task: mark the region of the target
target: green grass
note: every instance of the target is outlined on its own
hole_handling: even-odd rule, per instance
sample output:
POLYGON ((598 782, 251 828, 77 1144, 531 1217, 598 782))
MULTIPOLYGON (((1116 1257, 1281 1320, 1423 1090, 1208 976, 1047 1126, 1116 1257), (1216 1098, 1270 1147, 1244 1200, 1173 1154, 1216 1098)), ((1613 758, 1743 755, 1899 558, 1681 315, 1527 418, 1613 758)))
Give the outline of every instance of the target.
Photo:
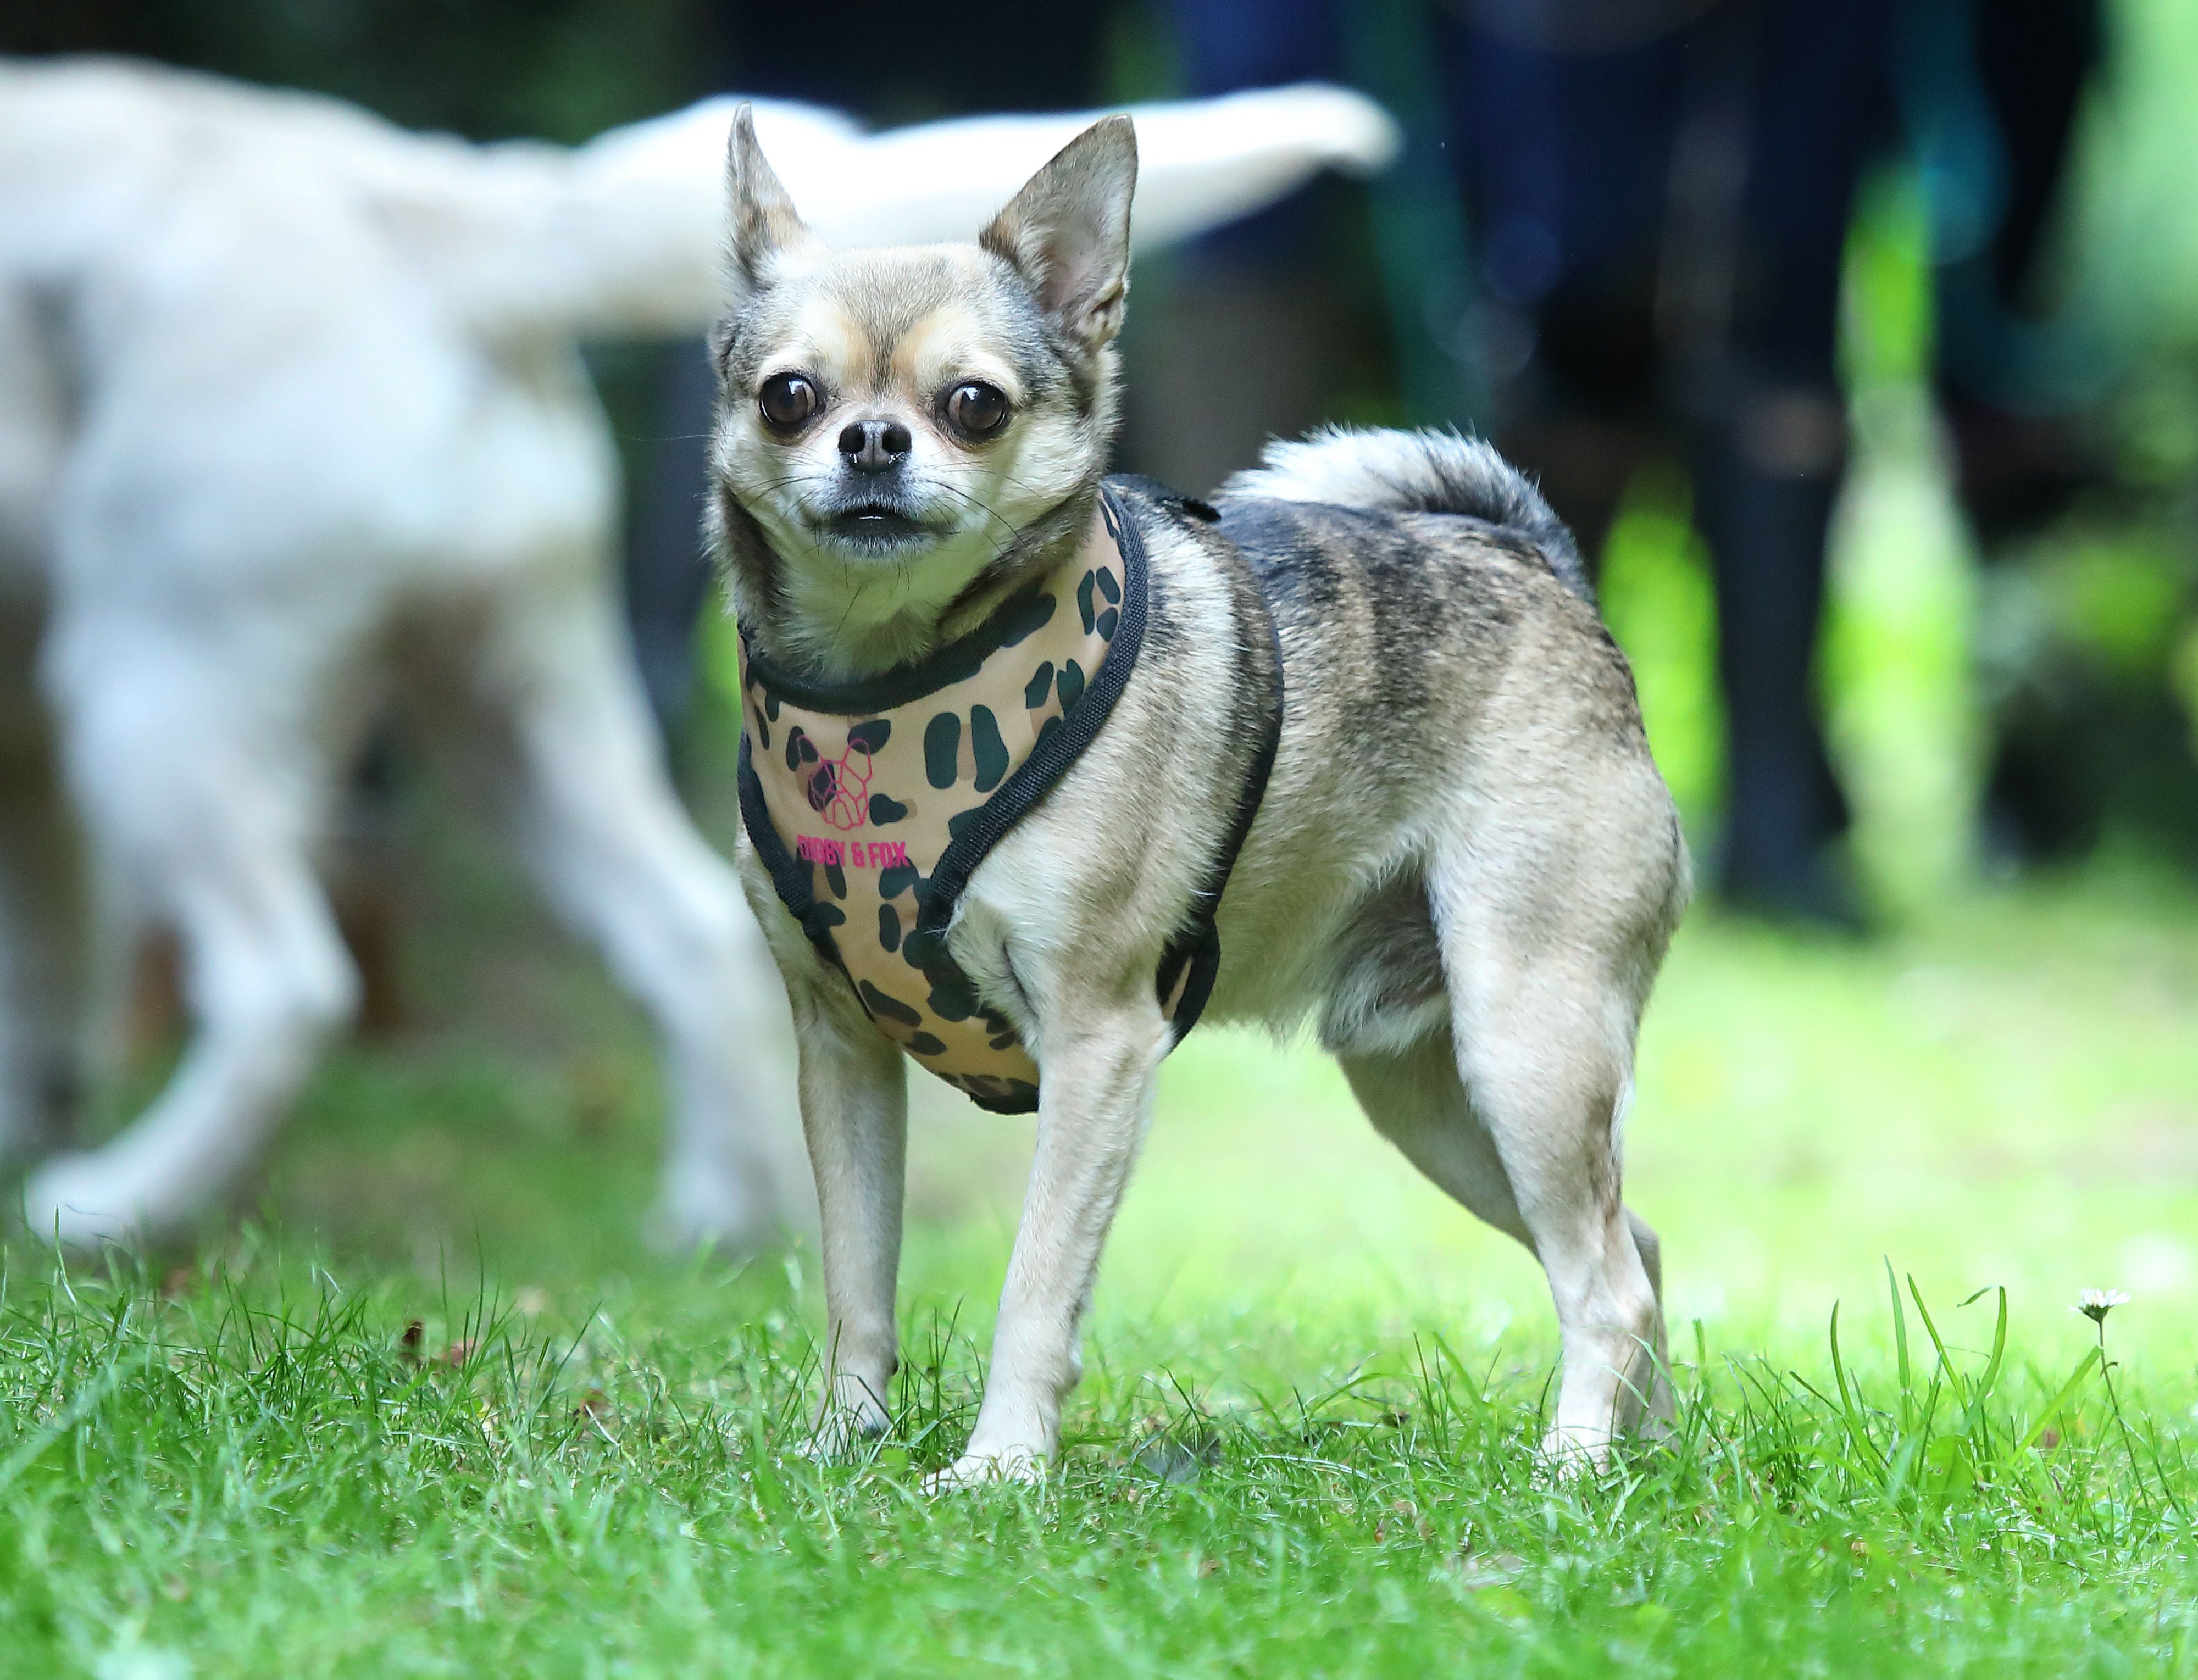
POLYGON ((1029 1128, 920 1103, 898 1428, 869 1463, 818 1468, 794 1451, 814 1388, 815 1281, 806 1247, 744 1267, 651 1259, 631 1237, 648 1187, 654 1096, 641 1035, 586 969, 512 936, 539 989, 532 1016, 344 1052, 320 1081, 267 1179, 258 1221, 187 1254, 62 1270, 35 1247, 8 1250, 0 1338, 0 1674, 119 1676, 458 1673, 2186 1673, 2198 1669, 2192 1534, 2198 1165, 2198 904, 2169 883, 2107 875, 1954 901, 1877 945, 1815 945, 1701 917, 1683 936, 1650 1021, 1631 1149, 1631 1196, 1666 1235, 1682 1422, 1676 1439, 1587 1480, 1553 1483, 1533 1457, 1555 1348, 1533 1265, 1440 1200, 1371 1137, 1318 1056, 1221 1032, 1195 1039, 1166 1066, 1161 1114, 1110 1253, 1061 1467, 1045 1488, 925 1499, 916 1484, 967 1433, 1029 1128), (2132 1292, 2107 1324, 2111 1392, 2071 1305, 2086 1285, 2132 1292), (562 1064, 539 1048, 561 1011, 591 1048, 562 1064))
POLYGON ((2031 1372, 1935 1352, 1916 1329, 1907 1388, 1715 1354, 1687 1362, 1678 1438, 1595 1480, 1554 1485, 1534 1462, 1537 1363, 1426 1334, 1406 1345, 1229 1320, 1114 1339, 1053 1484, 927 1501, 913 1474, 950 1455, 973 1404, 968 1351, 935 1320, 920 1317, 898 1439, 868 1465, 820 1470, 788 1451, 800 1427, 806 1342, 779 1289, 729 1279, 626 1322, 623 1299, 577 1334, 457 1311, 438 1328, 480 1338, 453 1363, 407 1360, 402 1288, 352 1291, 258 1255, 258 1281, 197 1281, 169 1300, 127 1281, 9 1292, 10 1410, 58 1412, 0 1466, 11 1531, 0 1564, 14 1672, 180 1673, 187 1653, 207 1672, 1414 1673, 1468 1665, 1509 1671, 2175 1672, 2189 1659, 2193 1621, 2182 1443, 2141 1420, 2125 1439, 2091 1371, 2061 1407, 2031 1372))

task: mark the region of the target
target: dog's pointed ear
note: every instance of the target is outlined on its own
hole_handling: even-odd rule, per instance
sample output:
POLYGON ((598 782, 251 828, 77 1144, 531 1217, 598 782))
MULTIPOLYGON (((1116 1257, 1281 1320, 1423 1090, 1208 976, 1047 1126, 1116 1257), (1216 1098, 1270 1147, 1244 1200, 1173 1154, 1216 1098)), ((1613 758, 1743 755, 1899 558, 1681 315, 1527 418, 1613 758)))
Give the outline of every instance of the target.
POLYGON ((783 256, 819 247, 817 236, 800 218, 781 180, 763 154, 755 133, 752 107, 744 101, 736 112, 728 151, 728 195, 730 216, 728 257, 735 288, 746 293, 767 283, 783 256))
POLYGON ((1106 117, 1074 139, 1029 180, 980 237, 982 247, 1011 263, 1030 284, 1044 310, 1068 335, 1094 352, 1111 340, 1120 329, 1128 283, 1131 206, 1137 181, 1137 159, 1134 128, 1127 115, 1106 117))

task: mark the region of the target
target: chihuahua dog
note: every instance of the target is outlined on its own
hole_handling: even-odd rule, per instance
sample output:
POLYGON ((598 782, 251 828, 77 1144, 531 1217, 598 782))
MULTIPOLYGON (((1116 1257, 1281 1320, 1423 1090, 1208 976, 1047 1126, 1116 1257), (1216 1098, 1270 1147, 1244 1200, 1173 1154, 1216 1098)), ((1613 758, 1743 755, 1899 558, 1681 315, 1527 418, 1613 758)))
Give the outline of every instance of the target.
POLYGON ((1055 1450, 1102 1246, 1150 1116, 1157 1064, 1198 1013, 1288 1031, 1315 1019, 1375 1126, 1443 1190, 1533 1250, 1549 1277, 1563 1363, 1548 1450, 1599 1461, 1619 1433, 1667 1417, 1657 1239, 1621 1200, 1620 1142, 1640 1013, 1689 890, 1675 808, 1646 744, 1628 666, 1602 626, 1570 537, 1532 487, 1483 444, 1448 434, 1338 430, 1277 445, 1209 506, 1140 480, 1108 480, 1137 148, 1128 119, 1100 121, 1043 167, 972 245, 833 252, 804 224, 741 115, 730 148, 732 307, 720 330, 712 525, 745 644, 742 875, 783 977, 798 1028, 800 1104, 820 1196, 830 1360, 820 1447, 887 1427, 903 1200, 905 1055, 948 1072, 935 1020, 978 1022, 973 1053, 1020 1057, 1026 1076, 956 1078, 991 1107, 1037 1108, 1037 1153, 1000 1305, 989 1382, 967 1451, 939 1484, 1037 1475, 1055 1450), (815 813, 840 811, 858 758, 865 799, 841 816, 898 835, 943 816, 940 845, 835 837, 769 782, 782 758, 815 813), (1095 669, 1038 657, 1045 636, 1066 636, 1095 669), (901 958, 929 1016, 877 964, 901 958), (1005 705, 971 701, 1001 662, 1005 705))

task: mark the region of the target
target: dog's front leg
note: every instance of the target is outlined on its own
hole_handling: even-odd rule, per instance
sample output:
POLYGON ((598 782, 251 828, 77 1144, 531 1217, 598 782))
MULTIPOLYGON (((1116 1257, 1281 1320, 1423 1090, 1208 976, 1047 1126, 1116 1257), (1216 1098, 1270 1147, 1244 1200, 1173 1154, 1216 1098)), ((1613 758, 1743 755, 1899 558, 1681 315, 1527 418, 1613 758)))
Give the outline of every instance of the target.
POLYGON ((800 1114, 818 1191, 827 1310, 826 1396, 811 1448, 824 1456, 842 1452, 858 1435, 881 1433, 889 1425, 888 1386, 897 1367, 896 1289, 905 1178, 906 1090, 903 1054, 857 1010, 836 977, 823 976, 817 995, 795 997, 800 1114))
POLYGON ((962 1457, 936 1484, 947 1487, 994 1478, 1034 1479, 1057 1446, 1061 1402, 1080 1377, 1079 1323, 1090 1298, 1101 1252, 1149 1119, 1155 1071, 1169 1042, 1167 1026, 1148 997, 1142 1004, 1108 1012, 1079 1012, 1074 1025, 1048 1028, 1044 1043, 1037 1147, 1026 1202, 1001 1300, 990 1375, 974 1431, 962 1457))

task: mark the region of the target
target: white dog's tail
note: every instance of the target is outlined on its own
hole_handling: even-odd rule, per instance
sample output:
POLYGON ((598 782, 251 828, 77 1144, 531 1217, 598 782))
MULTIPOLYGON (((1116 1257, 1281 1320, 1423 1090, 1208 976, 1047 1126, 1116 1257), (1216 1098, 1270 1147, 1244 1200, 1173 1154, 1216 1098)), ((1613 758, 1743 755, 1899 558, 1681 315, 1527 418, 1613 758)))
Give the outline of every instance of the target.
POLYGON ((1441 430, 1403 431, 1329 426, 1300 441, 1271 441, 1264 451, 1261 467, 1234 474, 1221 493, 1295 501, 1326 503, 1375 511, 1469 515, 1515 533, 1540 551, 1561 581, 1585 600, 1594 598, 1573 536, 1532 482, 1485 441, 1441 430))
MULTIPOLYGON (((491 334, 637 335, 698 332, 722 309, 724 156, 735 101, 720 98, 610 132, 573 151, 533 143, 445 148, 433 167, 411 167, 387 152, 357 177, 378 214, 397 224, 473 321, 491 334)), ((800 105, 758 103, 758 136, 805 219, 829 243, 850 246, 971 239, 1029 176, 1093 119, 1083 114, 977 118, 866 135, 836 114, 800 105)), ((1399 144, 1394 123, 1370 100, 1339 88, 1311 85, 1133 108, 1141 158, 1133 224, 1141 244, 1178 240, 1260 208, 1325 168, 1367 174, 1387 165, 1399 144)))

